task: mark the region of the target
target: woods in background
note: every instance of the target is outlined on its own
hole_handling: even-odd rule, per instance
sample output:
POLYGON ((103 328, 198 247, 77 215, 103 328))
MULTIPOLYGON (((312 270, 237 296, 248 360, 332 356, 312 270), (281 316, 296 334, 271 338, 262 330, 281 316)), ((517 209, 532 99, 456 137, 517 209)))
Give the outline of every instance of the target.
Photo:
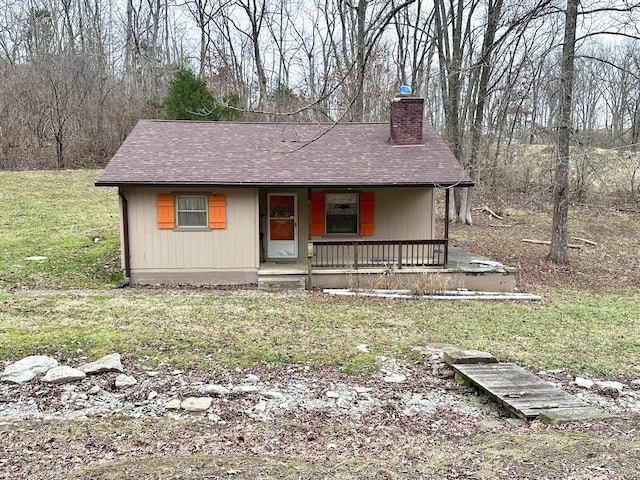
MULTIPOLYGON (((139 118, 244 119, 259 121, 387 121, 389 102, 400 84, 411 84, 415 95, 424 96, 429 121, 441 132, 460 161, 477 181, 492 188, 513 187, 513 172, 527 170, 514 159, 514 145, 531 144, 556 146, 563 115, 560 84, 566 4, 559 0, 404 0, 121 0, 0 0, 0 169, 100 167, 106 163, 139 118), (189 80, 196 86, 186 117, 176 113, 170 86, 189 80)), ((572 153, 572 187, 577 191, 594 178, 597 165, 583 161, 595 147, 618 149, 621 165, 629 169, 628 196, 638 196, 640 169, 635 155, 640 137, 640 52, 635 26, 637 4, 591 0, 579 4, 569 128, 562 124, 576 153, 572 153)), ((462 193, 449 218, 469 222, 470 192, 462 193)), ((554 177, 549 174, 547 188, 553 191, 554 177)), ((531 188, 532 178, 517 188, 531 188)), ((544 169, 532 180, 546 178, 544 169)))

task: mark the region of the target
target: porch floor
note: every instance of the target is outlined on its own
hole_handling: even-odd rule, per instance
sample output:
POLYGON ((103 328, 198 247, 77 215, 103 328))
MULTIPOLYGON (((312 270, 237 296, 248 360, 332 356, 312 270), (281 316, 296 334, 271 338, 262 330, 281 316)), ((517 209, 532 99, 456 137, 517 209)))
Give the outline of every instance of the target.
MULTIPOLYGON (((395 269, 393 273, 405 275, 414 275, 426 273, 444 274, 461 279, 462 286, 468 290, 487 291, 514 291, 516 268, 510 267, 450 244, 448 254, 448 268, 444 269, 436 267, 404 267, 400 269, 395 269)), ((383 267, 352 269, 354 268, 324 268, 312 268, 312 277, 313 285, 319 287, 346 287, 346 277, 354 275, 377 275, 388 273, 387 269, 383 267)), ((297 277, 301 279, 306 279, 308 274, 307 262, 297 261, 269 261, 261 264, 258 273, 259 285, 261 279, 265 281, 278 277, 297 277)))

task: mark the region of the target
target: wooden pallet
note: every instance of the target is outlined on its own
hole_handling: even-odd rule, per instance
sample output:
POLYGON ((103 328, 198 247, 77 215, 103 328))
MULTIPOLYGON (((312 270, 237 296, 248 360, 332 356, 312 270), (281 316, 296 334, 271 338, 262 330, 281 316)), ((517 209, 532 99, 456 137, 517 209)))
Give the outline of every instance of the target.
POLYGON ((544 411, 556 409, 565 411, 569 410, 584 409, 585 414, 594 410, 589 404, 563 391, 553 384, 544 380, 516 365, 511 363, 489 363, 487 364, 455 364, 451 367, 464 379, 494 398, 518 417, 529 420, 536 418, 544 411))

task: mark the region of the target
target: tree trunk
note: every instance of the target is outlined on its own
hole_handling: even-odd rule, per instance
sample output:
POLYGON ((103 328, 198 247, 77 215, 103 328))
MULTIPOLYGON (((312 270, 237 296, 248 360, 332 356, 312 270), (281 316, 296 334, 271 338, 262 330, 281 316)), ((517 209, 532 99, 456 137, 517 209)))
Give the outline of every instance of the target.
POLYGON ((573 91, 574 65, 577 13, 579 0, 567 0, 564 42, 561 61, 560 92, 560 119, 558 129, 558 156, 556 160, 553 198, 554 202, 551 244, 548 260, 556 264, 568 264, 568 227, 569 189, 569 148, 571 129, 572 95, 573 91))

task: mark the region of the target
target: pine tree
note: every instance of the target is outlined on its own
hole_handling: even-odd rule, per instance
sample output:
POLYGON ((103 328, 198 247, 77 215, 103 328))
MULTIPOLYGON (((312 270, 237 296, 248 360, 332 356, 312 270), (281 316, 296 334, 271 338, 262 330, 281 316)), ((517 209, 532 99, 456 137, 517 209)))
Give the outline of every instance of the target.
POLYGON ((232 107, 217 104, 212 93, 208 89, 206 83, 187 68, 179 67, 169 85, 167 94, 164 100, 164 105, 167 119, 174 120, 231 120, 239 118, 240 112, 235 108, 239 103, 238 95, 227 95, 223 101, 232 107))

